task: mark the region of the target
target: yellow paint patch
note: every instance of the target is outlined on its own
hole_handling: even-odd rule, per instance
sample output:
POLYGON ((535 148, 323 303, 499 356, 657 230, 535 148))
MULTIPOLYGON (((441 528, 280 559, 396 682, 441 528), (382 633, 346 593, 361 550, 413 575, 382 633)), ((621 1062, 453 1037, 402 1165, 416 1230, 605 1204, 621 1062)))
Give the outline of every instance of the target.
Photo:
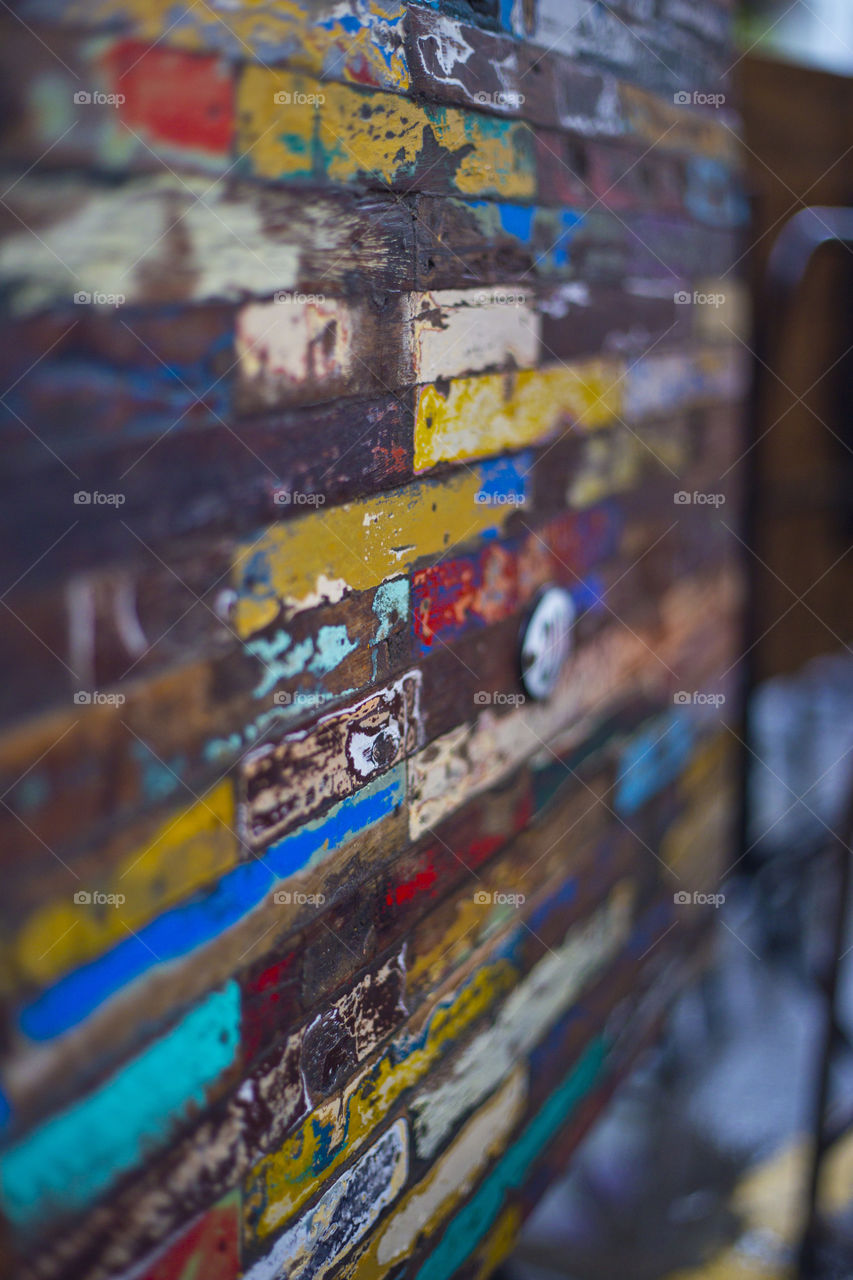
POLYGON ((423 471, 441 462, 484 457, 544 440, 562 426, 576 425, 582 431, 605 425, 621 415, 623 365, 618 361, 594 360, 575 366, 556 366, 507 374, 492 374, 452 380, 446 392, 435 385, 423 386, 419 392, 415 428, 415 470, 423 471))
POLYGON ((250 65, 244 68, 237 90, 238 148, 247 154, 253 172, 265 177, 310 177, 314 170, 314 143, 318 82, 307 76, 250 65))
POLYGON ((369 175, 389 185, 416 177, 419 167, 426 173, 426 185, 434 189, 443 176, 460 194, 496 194, 506 198, 531 198, 535 193, 535 171, 531 131, 523 122, 503 120, 453 108, 425 107, 394 94, 375 91, 366 92, 304 75, 252 66, 244 70, 238 90, 239 141, 253 174, 272 179, 312 173, 346 185, 369 175), (442 166, 439 149, 446 155, 446 166, 442 166))
POLYGON ((522 1116, 527 1094, 526 1078, 523 1069, 517 1069, 469 1121, 424 1178, 406 1195, 372 1240, 369 1247, 346 1273, 346 1280, 378 1280, 388 1272, 388 1268, 411 1256, 420 1241, 433 1235, 455 1206, 469 1191, 487 1167, 504 1149, 514 1128, 522 1116))
POLYGON ((720 158, 734 164, 742 163, 737 137, 731 128, 711 118, 707 112, 699 111, 693 106, 677 106, 655 93, 626 83, 620 83, 619 92, 632 129, 639 138, 661 149, 700 153, 720 158))
POLYGON ((475 1255, 477 1269, 471 1280, 489 1280, 499 1266, 514 1249, 522 1220, 520 1207, 516 1204, 510 1204, 501 1214, 497 1221, 486 1237, 475 1255))
POLYGON ((345 12, 350 6, 341 6, 341 20, 336 22, 328 12, 312 15, 312 0, 234 0, 226 6, 202 4, 175 5, 175 0, 72 0, 63 15, 69 22, 86 26, 101 26, 120 20, 133 36, 192 51, 230 50, 246 60, 254 53, 260 62, 275 63, 286 57, 289 64, 321 75, 330 61, 338 78, 363 83, 368 76, 384 87, 406 92, 411 84, 401 39, 395 44, 392 32, 401 24, 406 5, 385 0, 359 0, 360 21, 355 31, 345 12))
POLYGON ((118 905, 104 902, 75 902, 71 889, 66 900, 49 903, 29 918, 13 946, 13 961, 22 980, 43 984, 98 955, 170 905, 211 882, 238 862, 238 843, 234 832, 235 810, 232 784, 227 781, 220 783, 184 812, 162 824, 147 844, 133 848, 117 865, 109 877, 82 892, 123 895, 126 901, 118 905))
MULTIPOLYGON (((373 1131, 381 1124, 400 1095, 420 1082, 462 1032, 517 983, 517 973, 509 961, 501 960, 480 969, 454 997, 434 1009, 417 1045, 394 1065, 390 1049, 346 1086, 342 1094, 318 1106, 279 1150, 262 1159, 247 1177, 244 1196, 249 1234, 261 1239, 278 1229, 311 1198, 342 1163, 362 1147, 373 1131)), ((405 1045, 393 1047, 405 1054, 405 1045)))
POLYGON ((405 573, 420 556, 435 555, 504 523, 515 508, 510 505, 495 506, 476 501, 481 489, 480 472, 467 470, 438 482, 419 482, 373 498, 314 513, 269 528, 259 539, 238 551, 234 571, 234 585, 239 595, 232 622, 241 638, 247 638, 275 620, 282 605, 293 612, 327 601, 338 601, 349 591, 367 590, 392 577, 405 573))

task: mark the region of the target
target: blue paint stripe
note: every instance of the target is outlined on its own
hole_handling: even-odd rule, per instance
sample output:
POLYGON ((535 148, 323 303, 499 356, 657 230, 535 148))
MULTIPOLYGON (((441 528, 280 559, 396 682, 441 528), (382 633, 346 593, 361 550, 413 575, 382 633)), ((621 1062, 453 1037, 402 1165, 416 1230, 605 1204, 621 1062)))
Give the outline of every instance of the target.
POLYGON ((403 801, 405 792, 404 771, 402 764, 334 807, 328 814, 309 823, 275 843, 259 858, 234 868, 211 889, 171 909, 105 953, 56 981, 21 1010, 18 1021, 22 1032, 33 1040, 49 1040, 79 1023, 117 991, 152 968, 184 956, 212 940, 238 922, 261 903, 278 882, 327 857, 354 836, 388 815, 403 801))
POLYGON ((85 1209, 114 1182, 172 1137, 176 1126, 187 1118, 187 1109, 205 1106, 208 1088, 233 1064, 240 1046, 240 989, 234 981, 193 1008, 176 1026, 82 1100, 47 1121, 0 1156, 0 1195, 4 1212, 17 1227, 33 1227, 58 1214, 71 1214, 85 1209))

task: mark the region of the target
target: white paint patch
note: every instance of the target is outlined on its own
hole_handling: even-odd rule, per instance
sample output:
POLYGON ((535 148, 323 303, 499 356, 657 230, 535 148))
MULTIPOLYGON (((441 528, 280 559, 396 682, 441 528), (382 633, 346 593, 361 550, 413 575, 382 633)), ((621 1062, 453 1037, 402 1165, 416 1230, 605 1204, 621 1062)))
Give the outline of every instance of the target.
POLYGON ((275 404, 284 390, 299 388, 309 382, 314 388, 345 378, 351 371, 353 331, 356 318, 352 307, 337 299, 301 301, 298 294, 291 299, 247 304, 237 316, 236 351, 242 373, 268 403, 275 404))
POLYGON ((341 1261, 368 1232, 385 1207, 397 1197, 405 1184, 408 1171, 408 1132, 405 1120, 400 1119, 350 1168, 329 1188, 313 1208, 280 1237, 269 1254, 248 1270, 244 1280, 277 1280, 284 1275, 289 1280, 319 1280, 341 1261))
POLYGON ((387 1266, 413 1253, 419 1235, 425 1228, 446 1215, 450 1207, 464 1197, 484 1170, 503 1149, 522 1115, 527 1095, 526 1077, 523 1068, 515 1070, 503 1086, 467 1124, 441 1158, 390 1219, 388 1226, 377 1241, 376 1255, 379 1266, 387 1266))
POLYGON ((5 238, 0 246, 0 283, 11 286, 13 306, 17 313, 60 302, 70 302, 78 290, 120 295, 129 303, 145 300, 152 292, 168 299, 244 298, 248 294, 267 295, 277 289, 291 289, 296 282, 300 252, 295 241, 291 244, 267 232, 259 209, 250 197, 239 199, 205 180, 188 176, 180 181, 167 176, 133 181, 111 190, 85 191, 78 182, 43 184, 18 191, 23 217, 30 211, 25 196, 32 194, 37 234, 24 229, 5 238), (47 208, 56 212, 56 221, 39 225, 47 208))
POLYGON ((535 367, 539 354, 541 321, 534 309, 532 297, 522 286, 510 285, 462 291, 448 290, 410 295, 409 302, 412 330, 413 379, 419 383, 511 365, 520 368, 535 367))

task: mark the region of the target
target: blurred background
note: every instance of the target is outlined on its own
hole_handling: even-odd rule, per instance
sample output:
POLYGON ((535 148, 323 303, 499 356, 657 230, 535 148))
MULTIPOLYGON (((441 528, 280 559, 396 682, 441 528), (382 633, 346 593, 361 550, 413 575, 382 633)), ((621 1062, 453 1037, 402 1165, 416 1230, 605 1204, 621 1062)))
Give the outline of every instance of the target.
POLYGON ((738 59, 733 69, 743 121, 752 227, 742 252, 752 285, 755 384, 748 511, 743 535, 750 582, 747 728, 743 753, 746 779, 740 860, 727 881, 714 954, 705 979, 671 1011, 664 1043, 649 1055, 579 1151, 570 1175, 544 1199, 504 1268, 504 1280, 656 1280, 782 1280, 789 1277, 853 1278, 853 930, 849 867, 851 787, 853 783, 853 414, 853 4, 848 0, 755 0, 740 7, 738 59))

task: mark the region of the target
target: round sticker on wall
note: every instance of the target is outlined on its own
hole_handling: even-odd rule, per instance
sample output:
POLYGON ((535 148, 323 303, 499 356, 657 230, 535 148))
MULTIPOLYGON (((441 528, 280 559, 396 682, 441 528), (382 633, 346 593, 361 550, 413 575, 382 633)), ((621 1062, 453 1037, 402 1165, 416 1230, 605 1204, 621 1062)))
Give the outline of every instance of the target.
POLYGON ((536 602, 523 632, 521 654, 521 679, 525 690, 532 699, 541 700, 548 697, 556 685, 561 669, 571 651, 572 627, 577 612, 569 590, 551 586, 542 592, 536 602))

